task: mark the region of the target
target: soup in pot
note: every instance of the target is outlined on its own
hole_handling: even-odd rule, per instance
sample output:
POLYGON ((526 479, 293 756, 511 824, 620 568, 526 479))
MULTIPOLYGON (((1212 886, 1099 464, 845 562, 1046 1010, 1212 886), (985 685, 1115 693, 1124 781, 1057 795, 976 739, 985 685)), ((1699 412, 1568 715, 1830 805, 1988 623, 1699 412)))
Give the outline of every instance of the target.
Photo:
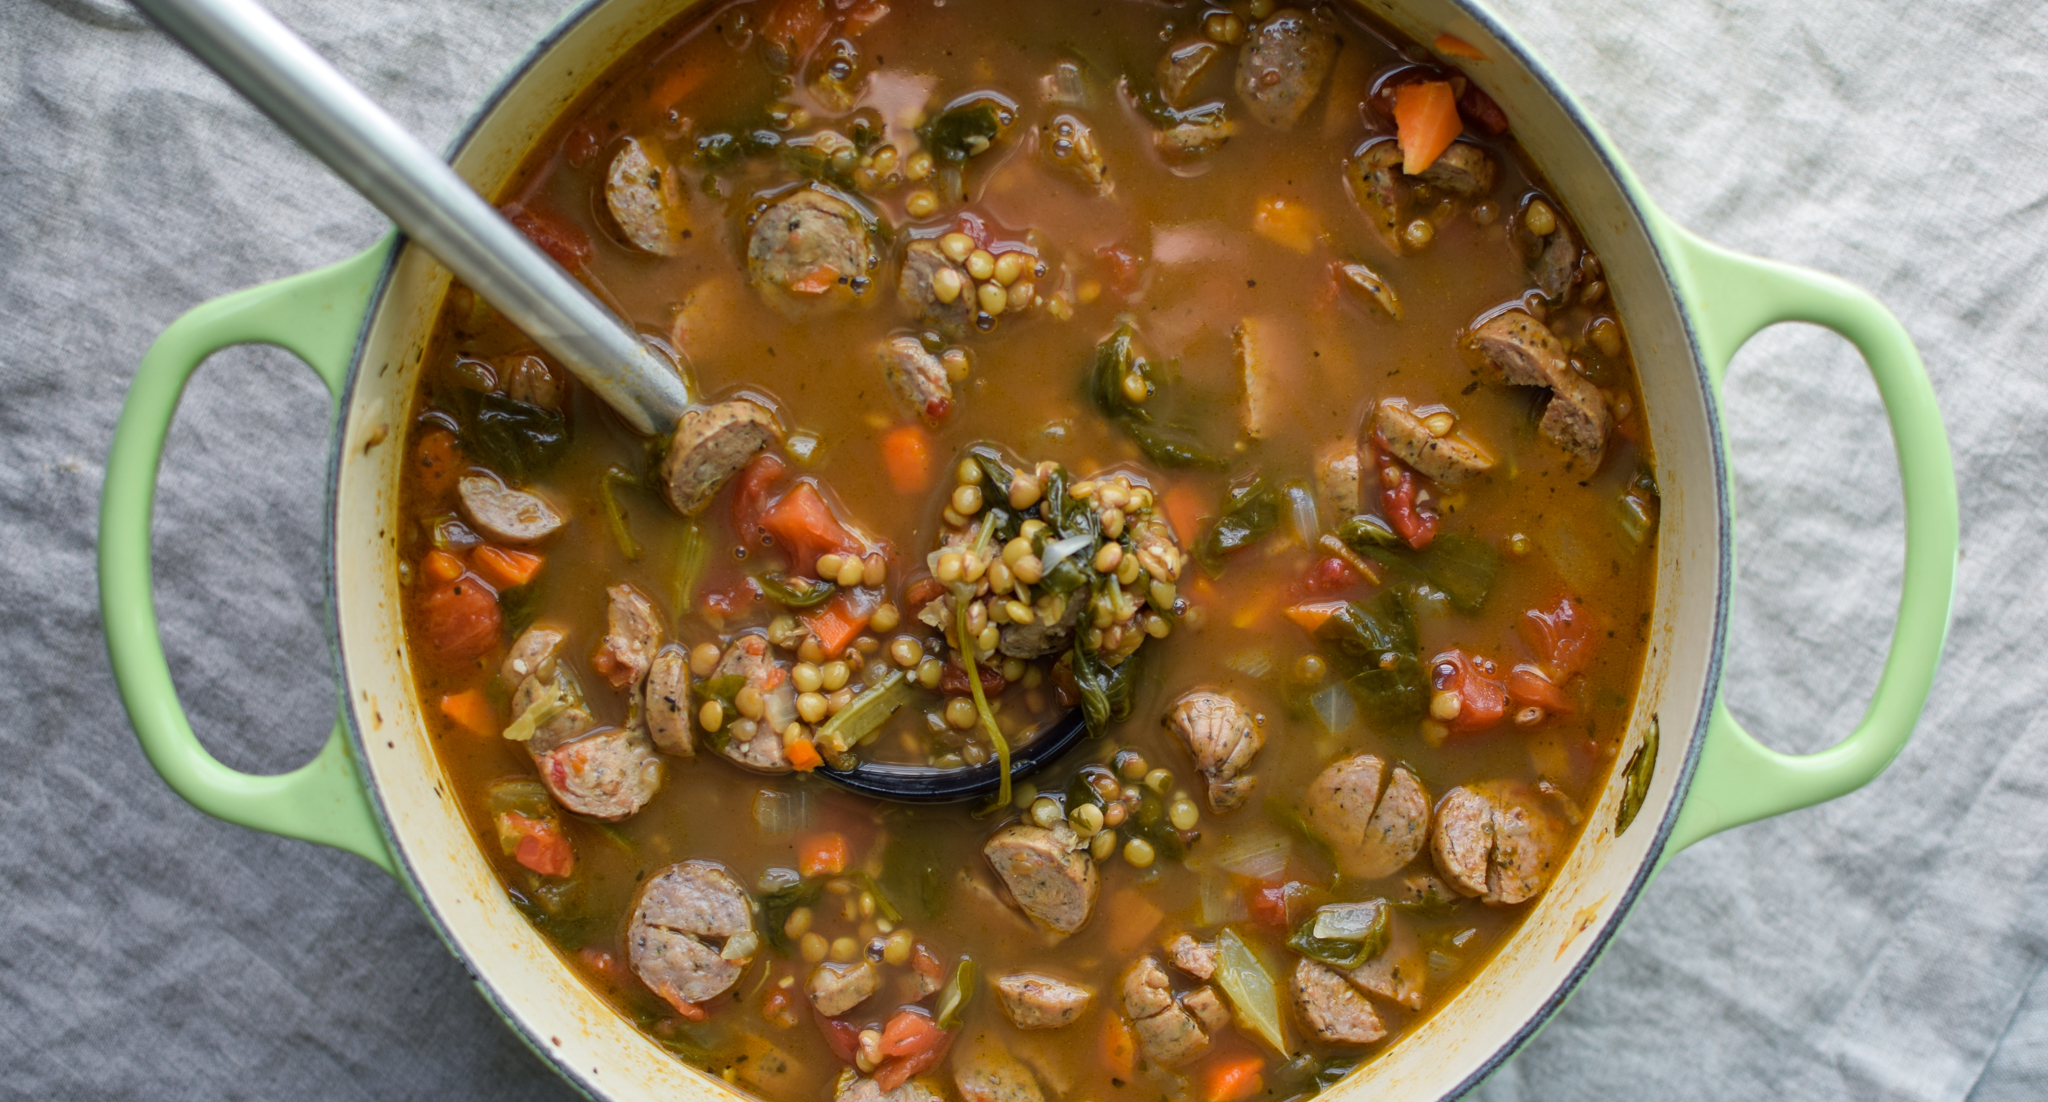
POLYGON ((1396 1042, 1481 972, 1570 852, 1613 767, 1643 665, 1658 506, 1634 370, 1597 258, 1515 144, 1510 118, 1457 69, 1478 51, 1446 35, 1425 49, 1348 8, 1206 3, 750 0, 686 15, 604 76, 499 198, 514 223, 671 355, 701 401, 666 439, 641 438, 474 294, 450 291, 411 413, 401 554, 408 652, 441 764, 506 892, 585 980, 676 1057, 763 1098, 991 1102, 1308 1096, 1396 1042), (852 782, 874 772, 987 783, 957 803, 878 798, 852 782), (1015 764, 1078 728, 1075 746, 1028 772, 1015 764))

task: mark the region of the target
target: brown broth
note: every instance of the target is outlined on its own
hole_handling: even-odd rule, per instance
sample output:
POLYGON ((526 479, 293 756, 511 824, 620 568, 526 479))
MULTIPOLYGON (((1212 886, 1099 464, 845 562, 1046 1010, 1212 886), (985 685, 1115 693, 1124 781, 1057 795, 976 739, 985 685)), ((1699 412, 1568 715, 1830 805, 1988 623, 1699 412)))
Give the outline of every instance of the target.
MULTIPOLYGON (((1124 67, 1147 80, 1170 23, 1197 26, 1202 9, 1134 3, 1009 5, 970 0, 896 10, 859 39, 880 88, 925 85, 937 105, 976 89, 1004 90, 1038 122, 1037 81, 1059 57, 1084 57, 1094 75, 1092 119, 1107 148, 1115 196, 1094 198, 1054 174, 1032 153, 1027 125, 968 168, 969 211, 1104 293, 1060 321, 1041 309, 965 339, 974 367, 934 439, 940 490, 904 499, 881 474, 880 436, 909 419, 867 349, 906 323, 890 266, 863 308, 791 321, 747 287, 740 213, 750 190, 787 183, 788 172, 734 171, 714 197, 685 153, 695 136, 757 116, 776 88, 747 34, 762 23, 766 0, 681 19, 606 77, 532 159, 507 200, 554 213, 594 243, 583 275, 636 323, 681 344, 700 392, 719 397, 743 388, 774 398, 787 425, 822 440, 803 472, 833 487, 851 515, 898 549, 891 594, 934 541, 952 457, 979 441, 1085 473, 1125 464, 1216 502, 1228 475, 1156 469, 1087 403, 1081 384, 1097 343, 1128 313, 1156 358, 1177 360, 1173 413, 1207 440, 1236 440, 1231 473, 1308 481, 1316 448, 1349 437, 1382 397, 1455 407, 1461 427, 1503 461, 1494 475, 1441 495, 1444 531, 1474 534, 1505 550, 1503 570, 1481 615, 1426 608, 1417 619, 1423 657, 1454 646, 1512 665, 1529 657, 1513 626, 1522 612, 1574 594, 1597 627, 1592 657, 1574 688, 1579 714, 1430 744, 1410 731, 1325 731, 1312 716, 1292 716, 1279 687, 1314 642, 1281 615, 1286 589, 1318 559, 1281 529, 1209 580, 1193 565, 1181 583, 1203 620, 1147 645, 1132 718, 1078 753, 1093 762, 1126 747, 1175 772, 1175 787, 1201 797, 1187 754, 1157 722, 1174 696, 1199 685, 1230 691, 1265 717, 1258 797, 1227 816, 1202 807, 1193 865, 1245 830, 1270 829, 1259 797, 1297 795, 1327 762, 1363 750, 1411 765, 1436 797, 1459 783, 1499 778, 1552 781, 1572 802, 1591 803, 1610 770, 1641 670, 1655 556, 1624 533, 1616 502, 1647 456, 1632 365, 1575 339, 1575 353, 1618 410, 1605 464, 1589 478, 1536 433, 1527 392, 1492 384, 1459 342, 1474 317, 1524 296, 1529 282, 1499 220, 1483 226, 1461 206, 1424 250, 1396 256, 1373 238, 1345 190, 1339 165, 1369 131, 1358 101, 1377 75, 1423 54, 1378 25, 1346 12, 1336 75, 1294 131, 1270 132, 1247 121, 1200 175, 1176 175, 1151 152, 1148 123, 1113 87, 1124 67), (620 244, 603 211, 603 173, 615 135, 664 135, 689 183, 691 236, 682 257, 655 259, 620 244), (1242 439, 1231 331, 1245 317, 1271 318, 1287 336, 1280 426, 1260 442, 1242 439), (1407 313, 1398 324, 1329 286, 1328 260, 1362 258, 1395 284, 1407 313), (1305 207, 1319 232, 1304 254, 1253 232, 1257 204, 1275 198, 1305 207), (1120 302, 1101 249, 1121 248, 1148 260, 1137 294, 1120 302), (683 73, 701 73, 671 111, 659 101, 683 73)), ((827 1096, 840 1069, 803 1004, 803 960, 763 951, 706 1023, 685 1023, 627 970, 622 927, 641 878, 687 857, 723 861, 750 889, 765 869, 794 865, 796 836, 763 837, 752 826, 757 793, 805 792, 815 830, 839 830, 852 840, 855 863, 878 873, 887 841, 909 839, 943 870, 985 869, 980 843, 1003 818, 973 820, 965 808, 881 808, 811 778, 750 775, 708 753, 668 763, 666 785, 645 810, 617 825, 570 818, 578 898, 544 901, 536 877, 500 853, 484 793, 491 781, 534 774, 523 747, 446 722, 431 703, 466 688, 486 688, 504 721, 504 687, 491 684, 502 649, 451 669, 414 660, 440 760, 508 888, 569 962, 626 1014, 690 1061, 773 1101, 827 1096), (780 989, 794 1001, 794 1026, 770 1020, 763 1001, 780 989)), ((1203 1065, 1115 1079, 1097 1054, 1124 967, 1179 928, 1205 935, 1198 874, 1164 859, 1143 870, 1111 857, 1092 922, 1053 948, 1011 908, 953 885, 942 919, 901 898, 905 927, 947 963, 969 953, 985 978, 968 1008, 963 1046, 985 1034, 1025 1060, 1056 1095, 1104 1100, 1183 1092, 1203 1065), (1098 992, 1084 1019, 1058 1032, 1025 1033, 1010 1027, 985 985, 989 975, 1047 967, 1098 992), (1157 928, 1133 926, 1156 907, 1157 928)), ((568 647, 600 723, 625 723, 625 701, 586 668, 604 626, 605 587, 628 580, 655 599, 686 646, 721 638, 712 620, 674 607, 674 566, 686 526, 648 490, 616 489, 642 554, 629 560, 610 533, 598 490, 607 468, 643 472, 648 451, 583 389, 570 387, 571 451, 535 485, 572 514, 513 622, 536 616, 571 629, 568 647)), ((1419 1014, 1374 999, 1390 1036, 1359 1051, 1296 1047, 1336 1060, 1371 1058, 1475 976, 1526 910, 1461 902, 1449 916, 1404 916, 1436 954, 1419 1014)), ((456 356, 501 359, 528 343, 457 289, 444 313, 409 446, 440 421, 456 356)), ((734 557, 727 493, 703 517, 713 551, 697 593, 727 591, 765 559, 734 557)), ((1543 189, 1510 139, 1477 137, 1502 170, 1490 198, 1504 212, 1543 189)), ((865 198, 900 240, 951 226, 949 211, 920 222, 904 214, 909 184, 865 198)), ((407 478, 408 563, 428 552, 428 521, 452 506, 407 478)), ((912 997, 904 970, 886 967, 890 983, 850 1017, 876 1023, 912 997)), ((1288 876, 1327 882, 1328 865, 1297 838, 1288 876)), ((862 923, 829 912, 856 897, 827 895, 814 929, 854 936, 862 923)), ((1259 1048, 1240 1030, 1223 1028, 1206 1062, 1259 1048)), ((1605 302, 1555 311, 1576 339, 1605 302)), ((1254 938, 1272 967, 1293 958, 1265 931, 1254 938)), ((800 89, 784 96, 824 122, 833 116, 800 89)), ((1208 87, 1234 108, 1227 61, 1208 87)), ((414 655, 425 655, 417 607, 409 611, 414 655)), ((907 707, 881 745, 916 723, 907 707)), ((1074 765, 1063 762, 1043 782, 1062 786, 1074 765)))

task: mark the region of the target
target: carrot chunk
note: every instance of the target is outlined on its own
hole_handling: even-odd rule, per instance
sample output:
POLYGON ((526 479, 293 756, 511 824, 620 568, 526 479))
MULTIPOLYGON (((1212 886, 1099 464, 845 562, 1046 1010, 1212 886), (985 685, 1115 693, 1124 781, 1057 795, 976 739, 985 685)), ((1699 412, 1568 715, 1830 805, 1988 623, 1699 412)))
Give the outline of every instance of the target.
POLYGON ((800 840, 798 847, 798 869, 803 876, 838 875, 844 871, 849 861, 849 845, 845 836, 839 832, 829 831, 809 835, 800 840))
POLYGON ((1104 1016, 1104 1030, 1101 1040, 1101 1062, 1112 1077, 1128 1081, 1133 1077, 1136 1069, 1137 1055, 1135 1039, 1130 1029, 1119 1016, 1111 1014, 1104 1016))
POLYGON ((1463 124, 1456 107, 1456 97, 1451 85, 1443 80, 1406 84, 1396 90, 1394 108, 1399 144, 1404 159, 1403 172, 1416 176, 1426 170, 1463 130, 1463 124))
POLYGON ((834 514, 816 487, 808 481, 800 481, 765 511, 759 523, 788 550, 793 571, 808 572, 822 553, 859 551, 858 544, 834 514))
POLYGON ((435 549, 428 552, 422 560, 422 569, 432 580, 440 582, 450 582, 462 576, 466 569, 461 559, 446 551, 435 549))
POLYGON ((823 605, 800 614, 797 618, 816 638, 820 646, 828 657, 837 657, 865 627, 872 614, 872 608, 866 613, 858 612, 845 593, 840 593, 823 605))
POLYGON ((1476 47, 1462 39, 1447 33, 1438 34, 1432 45, 1438 53, 1477 61, 1485 61, 1490 59, 1476 47))
POLYGON ((1241 1102, 1259 1093, 1264 1087, 1261 1074, 1265 1061, 1260 1055, 1248 1054, 1218 1060, 1210 1064, 1204 1071, 1202 1095, 1204 1102, 1241 1102))
POLYGON ((823 759, 810 740, 800 739, 786 747, 785 751, 794 769, 800 772, 811 772, 823 764, 823 759))
POLYGON ((534 578, 544 561, 541 555, 490 545, 485 545, 476 549, 472 556, 473 567, 484 579, 501 590, 526 584, 534 578))
POLYGON ((1288 619, 1310 633, 1314 633, 1333 615, 1344 607, 1346 602, 1338 600, 1299 603, 1286 609, 1284 613, 1288 619))
POLYGON ((915 494, 924 492, 932 486, 933 476, 930 433, 918 424, 906 424, 889 431, 881 441, 882 456, 893 489, 899 494, 915 494))
POLYGON ((496 713, 480 689, 471 689, 459 693, 444 695, 439 704, 442 713, 463 728, 481 735, 497 734, 496 713))

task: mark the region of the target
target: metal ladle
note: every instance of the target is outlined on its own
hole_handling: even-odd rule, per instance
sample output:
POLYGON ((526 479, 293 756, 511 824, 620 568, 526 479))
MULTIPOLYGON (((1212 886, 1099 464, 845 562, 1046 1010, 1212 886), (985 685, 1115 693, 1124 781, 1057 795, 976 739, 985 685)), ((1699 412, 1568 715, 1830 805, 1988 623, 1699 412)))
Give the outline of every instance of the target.
MULTIPOLYGON (((633 428, 648 435, 670 435, 693 402, 687 384, 674 366, 352 83, 255 0, 131 0, 138 8, 319 159, 605 401, 633 428)), ((822 772, 841 787, 879 798, 908 802, 951 802, 972 799, 997 789, 1000 777, 995 763, 955 771, 865 762, 851 770, 822 772)), ((1055 759, 1086 729, 1077 710, 1063 717, 1012 759, 1012 777, 1019 777, 1055 759)))

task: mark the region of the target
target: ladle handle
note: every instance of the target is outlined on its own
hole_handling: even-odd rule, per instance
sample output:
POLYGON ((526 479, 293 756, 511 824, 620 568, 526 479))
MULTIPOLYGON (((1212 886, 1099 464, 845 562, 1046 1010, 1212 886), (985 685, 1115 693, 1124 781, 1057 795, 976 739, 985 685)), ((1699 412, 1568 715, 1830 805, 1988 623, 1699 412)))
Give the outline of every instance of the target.
POLYGON ((691 400, 681 375, 585 287, 507 221, 466 182, 255 0, 132 0, 140 9, 354 188, 612 406, 632 427, 649 434, 670 433, 691 400))

